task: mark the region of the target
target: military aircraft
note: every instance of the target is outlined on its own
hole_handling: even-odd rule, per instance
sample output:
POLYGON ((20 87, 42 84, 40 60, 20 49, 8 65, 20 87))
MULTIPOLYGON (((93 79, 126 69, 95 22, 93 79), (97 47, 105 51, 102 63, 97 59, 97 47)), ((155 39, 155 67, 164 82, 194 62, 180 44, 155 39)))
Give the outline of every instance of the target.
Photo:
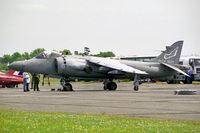
POLYGON ((100 79, 104 79, 104 90, 117 90, 117 84, 112 79, 122 79, 126 78, 133 80, 134 88, 135 92, 139 90, 139 79, 142 78, 148 77, 153 79, 166 80, 171 78, 178 72, 188 76, 185 72, 172 65, 178 63, 182 49, 183 41, 179 41, 166 48, 166 50, 161 53, 153 62, 145 62, 122 60, 117 60, 108 58, 104 58, 91 56, 82 56, 70 55, 64 56, 59 53, 53 52, 49 54, 44 52, 33 58, 29 60, 13 62, 13 63, 9 65, 9 68, 16 70, 48 75, 61 78, 60 82, 63 87, 63 90, 72 90, 72 86, 69 82, 75 79, 88 79, 93 80, 100 79))
POLYGON ((6 74, 4 73, 0 73, 0 86, 1 84, 3 88, 5 87, 9 88, 13 87, 14 88, 16 86, 18 86, 18 84, 22 84, 23 82, 23 80, 22 73, 16 72, 18 71, 9 70, 6 74))

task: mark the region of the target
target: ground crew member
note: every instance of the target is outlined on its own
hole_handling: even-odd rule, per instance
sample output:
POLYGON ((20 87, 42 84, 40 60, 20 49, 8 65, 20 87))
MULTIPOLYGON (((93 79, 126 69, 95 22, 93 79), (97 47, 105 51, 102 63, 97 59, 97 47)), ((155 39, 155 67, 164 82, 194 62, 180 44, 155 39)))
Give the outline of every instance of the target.
POLYGON ((34 83, 35 85, 35 80, 36 74, 34 74, 36 73, 32 74, 32 79, 31 84, 32 90, 33 88, 35 92, 35 87, 34 83))
POLYGON ((26 92, 26 72, 24 72, 23 75, 23 91, 26 92))
POLYGON ((23 88, 24 92, 29 91, 29 89, 30 77, 28 73, 24 72, 23 75, 23 88))
POLYGON ((39 81, 40 75, 35 75, 34 78, 34 91, 37 91, 35 90, 40 91, 39 88, 39 83, 40 79, 39 81))
POLYGON ((192 84, 193 78, 193 68, 191 66, 188 71, 188 75, 191 77, 187 77, 188 83, 191 84, 192 84))
POLYGON ((30 78, 29 74, 27 72, 25 78, 26 76, 26 91, 29 91, 30 78))

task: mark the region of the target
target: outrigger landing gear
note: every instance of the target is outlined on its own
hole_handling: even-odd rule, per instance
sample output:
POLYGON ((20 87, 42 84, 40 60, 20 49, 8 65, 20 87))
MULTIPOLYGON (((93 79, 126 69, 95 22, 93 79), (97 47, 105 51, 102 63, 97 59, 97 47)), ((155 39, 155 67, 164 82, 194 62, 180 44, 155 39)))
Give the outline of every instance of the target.
POLYGON ((116 90, 117 88, 117 84, 116 83, 111 80, 113 79, 108 79, 110 80, 105 80, 103 84, 104 84, 104 90, 116 90))
POLYGON ((69 82, 69 80, 64 78, 63 77, 60 81, 61 85, 63 86, 63 90, 61 91, 73 91, 72 86, 69 82))
POLYGON ((135 74, 133 83, 134 87, 134 91, 138 91, 139 89, 139 83, 138 76, 139 75, 135 74))

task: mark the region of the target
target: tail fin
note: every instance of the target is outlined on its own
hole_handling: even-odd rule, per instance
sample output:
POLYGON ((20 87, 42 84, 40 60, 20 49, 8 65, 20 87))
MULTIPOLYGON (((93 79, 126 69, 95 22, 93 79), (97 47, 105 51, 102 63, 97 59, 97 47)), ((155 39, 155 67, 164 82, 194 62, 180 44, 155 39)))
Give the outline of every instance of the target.
POLYGON ((180 57, 182 49, 183 43, 183 41, 178 41, 176 42, 170 46, 166 46, 166 50, 161 53, 158 57, 153 60, 154 61, 159 62, 163 62, 171 64, 178 64, 179 62, 180 57))
POLYGON ((24 73, 21 71, 10 70, 5 74, 8 75, 17 75, 15 76, 19 75, 22 75, 24 73))
POLYGON ((10 70, 5 74, 8 75, 12 75, 16 72, 14 70, 10 70))

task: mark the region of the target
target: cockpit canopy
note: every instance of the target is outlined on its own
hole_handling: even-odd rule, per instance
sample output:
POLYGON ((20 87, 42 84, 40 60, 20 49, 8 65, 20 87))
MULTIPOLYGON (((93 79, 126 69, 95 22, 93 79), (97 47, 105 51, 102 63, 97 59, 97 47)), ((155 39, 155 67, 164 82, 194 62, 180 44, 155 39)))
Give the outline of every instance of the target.
POLYGON ((45 51, 41 53, 34 58, 39 59, 47 59, 60 57, 62 54, 58 52, 54 51, 45 51))

